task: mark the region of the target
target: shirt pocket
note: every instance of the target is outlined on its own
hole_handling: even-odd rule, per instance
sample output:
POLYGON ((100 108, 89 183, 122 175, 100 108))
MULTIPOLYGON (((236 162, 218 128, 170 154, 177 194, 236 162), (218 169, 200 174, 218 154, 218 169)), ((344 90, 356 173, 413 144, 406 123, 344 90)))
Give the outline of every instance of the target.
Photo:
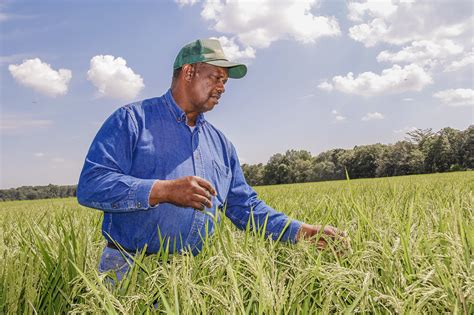
POLYGON ((227 197, 231 182, 232 178, 232 174, 230 168, 214 160, 213 161, 213 173, 215 180, 215 187, 217 194, 217 199, 220 205, 224 205, 227 197))

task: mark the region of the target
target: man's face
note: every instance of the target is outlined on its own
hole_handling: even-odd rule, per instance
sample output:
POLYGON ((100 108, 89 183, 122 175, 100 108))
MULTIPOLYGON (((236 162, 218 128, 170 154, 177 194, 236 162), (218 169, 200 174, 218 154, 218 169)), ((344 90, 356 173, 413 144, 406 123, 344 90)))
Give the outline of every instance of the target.
POLYGON ((219 101, 219 99, 225 91, 224 85, 225 85, 228 79, 228 69, 219 67, 204 63, 199 63, 193 65, 195 71, 191 86, 190 87, 191 101, 194 106, 196 111, 203 113, 212 110, 219 101))

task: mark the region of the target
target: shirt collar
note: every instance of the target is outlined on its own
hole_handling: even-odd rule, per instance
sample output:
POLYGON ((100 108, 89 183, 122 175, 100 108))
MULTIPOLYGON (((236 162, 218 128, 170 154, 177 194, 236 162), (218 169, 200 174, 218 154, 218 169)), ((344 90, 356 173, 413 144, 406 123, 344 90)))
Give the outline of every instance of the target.
MULTIPOLYGON (((179 106, 175 101, 172 95, 171 89, 169 89, 164 96, 167 104, 169 108, 174 116, 177 123, 186 122, 187 118, 185 113, 179 106)), ((206 121, 204 117, 203 113, 200 113, 197 118, 196 121, 196 125, 203 125, 206 121)))

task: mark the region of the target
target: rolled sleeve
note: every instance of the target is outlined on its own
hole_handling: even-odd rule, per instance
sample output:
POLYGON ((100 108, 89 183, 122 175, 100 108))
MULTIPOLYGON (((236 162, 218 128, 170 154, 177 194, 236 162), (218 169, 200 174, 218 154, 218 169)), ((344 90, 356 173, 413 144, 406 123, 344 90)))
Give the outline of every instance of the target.
POLYGON ((152 179, 147 179, 149 180, 144 179, 146 180, 140 180, 137 185, 135 190, 132 194, 132 198, 131 200, 135 202, 135 207, 138 209, 144 210, 157 207, 157 205, 154 205, 153 207, 149 204, 149 200, 152 188, 156 180, 152 179))
POLYGON ((288 226, 282 235, 281 240, 284 241, 292 243, 296 243, 298 241, 296 240, 299 230, 300 230, 303 223, 303 222, 296 220, 291 220, 288 226))

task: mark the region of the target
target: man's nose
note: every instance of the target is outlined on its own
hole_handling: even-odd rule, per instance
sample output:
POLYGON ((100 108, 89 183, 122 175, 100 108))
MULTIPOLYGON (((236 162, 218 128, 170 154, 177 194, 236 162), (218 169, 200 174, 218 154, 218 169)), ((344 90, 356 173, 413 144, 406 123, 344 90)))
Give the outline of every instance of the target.
POLYGON ((223 94, 225 92, 225 88, 224 83, 222 83, 222 82, 218 84, 217 89, 218 93, 223 94))

